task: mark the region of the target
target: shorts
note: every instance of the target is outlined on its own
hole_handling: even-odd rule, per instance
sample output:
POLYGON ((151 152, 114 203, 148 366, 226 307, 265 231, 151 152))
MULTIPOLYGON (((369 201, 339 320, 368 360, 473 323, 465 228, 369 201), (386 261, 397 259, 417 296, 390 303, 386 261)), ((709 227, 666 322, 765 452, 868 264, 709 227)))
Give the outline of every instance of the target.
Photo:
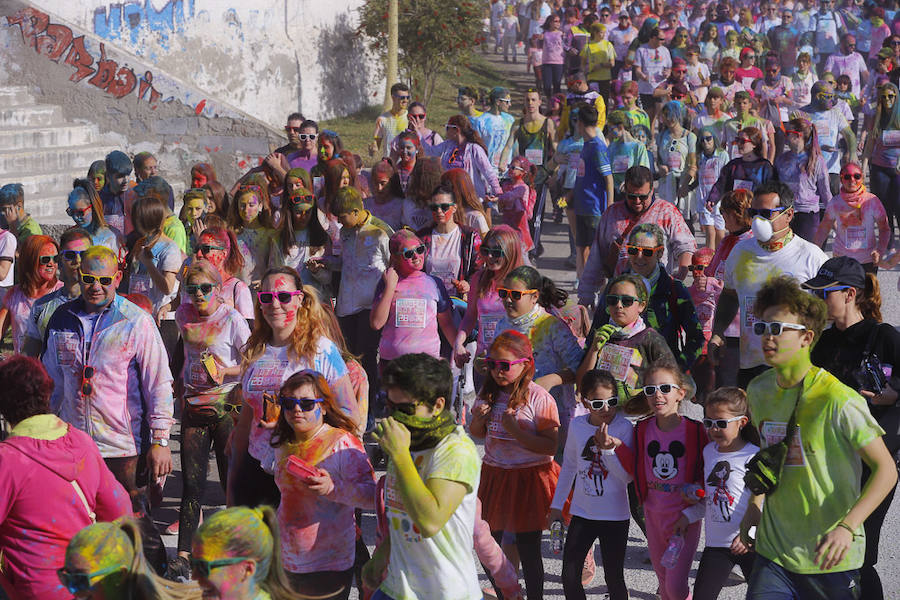
POLYGON ((579 247, 590 247, 593 242, 600 222, 601 216, 587 215, 579 215, 575 214, 575 245, 579 247))
POLYGON ((724 220, 720 213, 719 204, 717 203, 713 211, 707 210, 705 201, 697 203, 697 208, 699 223, 702 226, 707 226, 711 225, 718 230, 725 230, 724 220))

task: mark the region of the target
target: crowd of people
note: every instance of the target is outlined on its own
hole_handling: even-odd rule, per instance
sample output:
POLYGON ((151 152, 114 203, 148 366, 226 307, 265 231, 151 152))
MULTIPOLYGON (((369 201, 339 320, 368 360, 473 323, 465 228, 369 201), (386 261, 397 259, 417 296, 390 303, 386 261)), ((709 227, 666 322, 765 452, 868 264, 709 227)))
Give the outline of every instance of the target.
POLYGON ((193 165, 178 196, 152 154, 112 151, 72 184, 66 209, 74 224, 55 239, 25 211, 23 185, 0 187, 0 330, 13 349, 0 364, 0 593, 11 600, 216 598, 223 600, 360 597, 378 600, 543 598, 545 530, 561 557, 564 595, 578 600, 595 577, 594 545, 599 545, 609 598, 629 598, 624 562, 632 519, 643 532, 662 600, 716 599, 734 567, 743 571, 750 600, 885 598, 876 566, 881 528, 895 492, 900 448, 900 334, 882 319, 879 271, 900 264, 896 235, 900 211, 900 12, 896 2, 777 1, 703 2, 491 0, 483 6, 491 49, 516 63, 520 51, 537 84, 526 91, 459 87, 456 114, 435 132, 409 84, 391 86, 391 107, 377 118, 366 159, 344 147, 340 135, 295 112, 286 118, 286 143, 233 183, 220 181, 210 163, 193 165), (540 272, 540 221, 545 211, 568 226, 575 293, 540 272), (170 439, 179 434, 181 492, 175 553, 167 553, 153 516, 173 467, 170 439), (202 513, 212 452, 227 509, 202 513), (376 539, 363 539, 362 512, 376 514, 376 539), (689 577, 702 531, 706 538, 694 582, 689 577), (491 580, 482 590, 477 561, 491 580))

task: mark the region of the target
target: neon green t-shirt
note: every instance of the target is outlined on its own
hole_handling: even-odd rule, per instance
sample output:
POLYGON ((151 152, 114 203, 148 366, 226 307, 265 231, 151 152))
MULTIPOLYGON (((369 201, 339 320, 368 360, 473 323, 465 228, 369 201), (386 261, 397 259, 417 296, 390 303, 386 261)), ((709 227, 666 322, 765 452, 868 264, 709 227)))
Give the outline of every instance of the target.
POLYGON ((586 76, 589 81, 607 81, 611 79, 611 71, 610 60, 615 58, 615 50, 613 46, 609 41, 605 39, 597 42, 590 42, 584 46, 581 52, 581 56, 587 60, 587 74, 586 76))
MULTIPOLYGON (((861 460, 857 451, 884 434, 860 395, 823 369, 814 366, 806 375, 797 412, 797 429, 776 491, 766 497, 757 536, 756 552, 791 572, 799 574, 817 574, 853 570, 862 566, 865 552, 864 531, 860 528, 843 560, 829 571, 823 571, 815 563, 816 546, 823 536, 845 517, 860 495, 861 460)), ((777 384, 774 368, 753 379, 747 390, 752 420, 759 431, 763 449, 783 439, 791 412, 798 396, 797 389, 782 389, 777 384)))

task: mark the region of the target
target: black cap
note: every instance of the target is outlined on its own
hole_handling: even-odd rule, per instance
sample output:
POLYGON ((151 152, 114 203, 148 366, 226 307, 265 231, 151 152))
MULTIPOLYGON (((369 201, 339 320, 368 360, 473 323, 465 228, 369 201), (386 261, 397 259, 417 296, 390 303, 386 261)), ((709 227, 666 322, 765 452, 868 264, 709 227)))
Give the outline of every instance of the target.
POLYGON ((865 272, 861 264, 853 258, 845 256, 830 258, 820 267, 815 277, 802 284, 807 289, 822 289, 839 285, 846 285, 865 290, 865 272))

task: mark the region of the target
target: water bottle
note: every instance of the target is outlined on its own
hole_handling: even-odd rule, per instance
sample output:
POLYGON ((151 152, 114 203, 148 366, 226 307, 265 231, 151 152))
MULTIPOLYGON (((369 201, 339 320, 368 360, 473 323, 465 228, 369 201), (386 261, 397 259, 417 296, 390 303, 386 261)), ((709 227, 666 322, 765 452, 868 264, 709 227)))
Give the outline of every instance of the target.
POLYGON ((688 498, 698 500, 702 500, 705 496, 705 491, 704 487, 696 484, 686 484, 683 488, 684 493, 688 498))
POLYGON ((550 527, 550 542, 551 550, 554 554, 558 555, 562 553, 565 532, 563 523, 559 520, 555 520, 550 527))
POLYGON ((679 533, 677 533, 670 538, 669 543, 661 559, 661 565, 668 570, 674 568, 677 562, 684 545, 684 537, 679 533))

